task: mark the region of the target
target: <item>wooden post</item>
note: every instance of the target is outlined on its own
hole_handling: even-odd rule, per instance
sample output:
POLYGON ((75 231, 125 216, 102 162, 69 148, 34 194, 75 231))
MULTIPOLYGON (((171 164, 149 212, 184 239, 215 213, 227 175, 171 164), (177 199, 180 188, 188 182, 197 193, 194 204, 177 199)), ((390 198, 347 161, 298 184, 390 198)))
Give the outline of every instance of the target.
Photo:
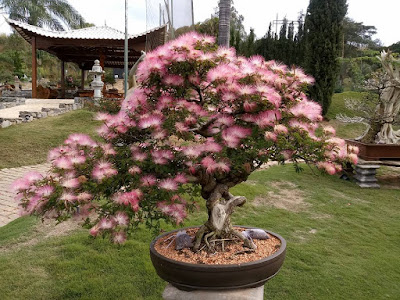
POLYGON ((85 75, 85 71, 83 67, 82 66, 81 73, 81 90, 84 90, 84 85, 85 75))
POLYGON ((36 47, 36 38, 34 35, 31 40, 32 52, 32 98, 36 98, 37 96, 37 66, 36 47))
POLYGON ((65 65, 64 61, 61 61, 61 98, 64 99, 65 97, 65 65))

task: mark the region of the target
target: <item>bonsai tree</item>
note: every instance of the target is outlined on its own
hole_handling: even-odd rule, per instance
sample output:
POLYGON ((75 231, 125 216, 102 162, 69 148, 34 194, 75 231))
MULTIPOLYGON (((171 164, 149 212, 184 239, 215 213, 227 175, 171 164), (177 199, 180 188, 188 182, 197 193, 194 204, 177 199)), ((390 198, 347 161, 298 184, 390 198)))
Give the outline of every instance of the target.
POLYGON ((302 90, 314 80, 298 69, 290 69, 273 61, 266 62, 260 55, 251 58, 237 57, 233 49, 216 47, 212 37, 188 33, 148 54, 137 70, 138 87, 124 100, 120 112, 115 115, 100 113, 97 118, 105 122, 98 132, 105 142, 100 143, 83 134, 72 134, 63 145, 50 151, 48 158, 52 165, 50 173, 45 176, 31 172, 13 184, 23 208, 27 213, 43 216, 50 216, 62 221, 72 216, 84 218, 92 236, 108 235, 117 243, 123 243, 127 235, 141 223, 157 229, 162 219, 180 224, 187 216, 187 210, 194 207, 196 197, 200 195, 206 203, 208 219, 197 232, 194 250, 198 250, 202 240, 207 244, 211 237, 237 237, 248 247, 255 247, 241 233, 232 227, 230 217, 236 207, 245 205, 246 197, 231 195, 230 188, 247 180, 248 176, 270 160, 282 162, 289 160, 299 169, 298 162, 314 163, 331 174, 342 170, 341 163, 357 161, 356 148, 346 148, 343 140, 335 137, 333 128, 325 128, 317 135, 318 122, 322 119, 320 106, 308 99, 302 90))
POLYGON ((372 74, 371 78, 366 82, 365 87, 369 92, 359 101, 357 100, 347 99, 345 105, 350 109, 362 116, 350 117, 343 115, 337 115, 338 120, 348 123, 360 123, 366 125, 366 130, 364 134, 355 139, 365 143, 390 144, 400 144, 400 130, 394 130, 393 125, 400 124, 400 60, 393 57, 390 51, 388 52, 382 51, 381 56, 377 56, 382 65, 382 69, 372 74))

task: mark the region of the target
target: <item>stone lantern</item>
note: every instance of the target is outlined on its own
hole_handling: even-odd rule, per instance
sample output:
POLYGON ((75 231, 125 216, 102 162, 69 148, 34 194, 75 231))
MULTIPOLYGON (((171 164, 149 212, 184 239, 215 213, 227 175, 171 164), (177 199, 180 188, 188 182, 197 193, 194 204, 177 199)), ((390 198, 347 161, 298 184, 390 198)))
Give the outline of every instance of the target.
POLYGON ((98 99, 99 101, 102 97, 102 91, 104 84, 102 81, 102 75, 105 73, 100 65, 100 61, 99 60, 95 60, 94 64, 91 71, 89 71, 89 75, 93 75, 94 77, 93 81, 91 83, 92 88, 93 86, 94 92, 94 96, 93 96, 95 105, 98 105, 98 99))

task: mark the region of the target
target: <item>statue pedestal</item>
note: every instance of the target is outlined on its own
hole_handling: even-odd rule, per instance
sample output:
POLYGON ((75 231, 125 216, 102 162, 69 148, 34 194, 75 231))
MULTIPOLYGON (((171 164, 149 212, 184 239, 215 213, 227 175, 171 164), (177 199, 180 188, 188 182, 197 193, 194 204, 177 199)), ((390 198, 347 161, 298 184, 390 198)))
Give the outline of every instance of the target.
MULTIPOLYGON (((252 288, 232 290, 223 290, 219 291, 211 290, 204 290, 186 291, 180 290, 170 284, 168 284, 164 291, 162 296, 164 300, 222 300, 263 300, 264 286, 256 288, 252 288)), ((212 280, 212 278, 209 279, 212 280)))

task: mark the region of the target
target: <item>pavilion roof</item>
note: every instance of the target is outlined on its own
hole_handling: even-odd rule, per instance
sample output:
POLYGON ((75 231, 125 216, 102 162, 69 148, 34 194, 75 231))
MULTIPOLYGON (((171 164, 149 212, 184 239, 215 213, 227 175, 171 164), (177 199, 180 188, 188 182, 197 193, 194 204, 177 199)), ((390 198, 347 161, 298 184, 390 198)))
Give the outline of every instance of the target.
MULTIPOLYGON (((91 69, 95 59, 99 59, 102 54, 106 67, 117 67, 121 68, 123 65, 125 33, 107 26, 93 27, 63 31, 54 31, 6 18, 7 23, 14 28, 27 42, 32 43, 32 37, 36 38, 37 49, 43 50, 56 56, 63 61, 77 63, 82 69, 91 69)), ((140 56, 142 51, 154 49, 165 42, 166 34, 166 26, 164 25, 143 33, 135 35, 128 35, 128 46, 129 52, 128 57, 129 65, 132 66, 140 56)))

